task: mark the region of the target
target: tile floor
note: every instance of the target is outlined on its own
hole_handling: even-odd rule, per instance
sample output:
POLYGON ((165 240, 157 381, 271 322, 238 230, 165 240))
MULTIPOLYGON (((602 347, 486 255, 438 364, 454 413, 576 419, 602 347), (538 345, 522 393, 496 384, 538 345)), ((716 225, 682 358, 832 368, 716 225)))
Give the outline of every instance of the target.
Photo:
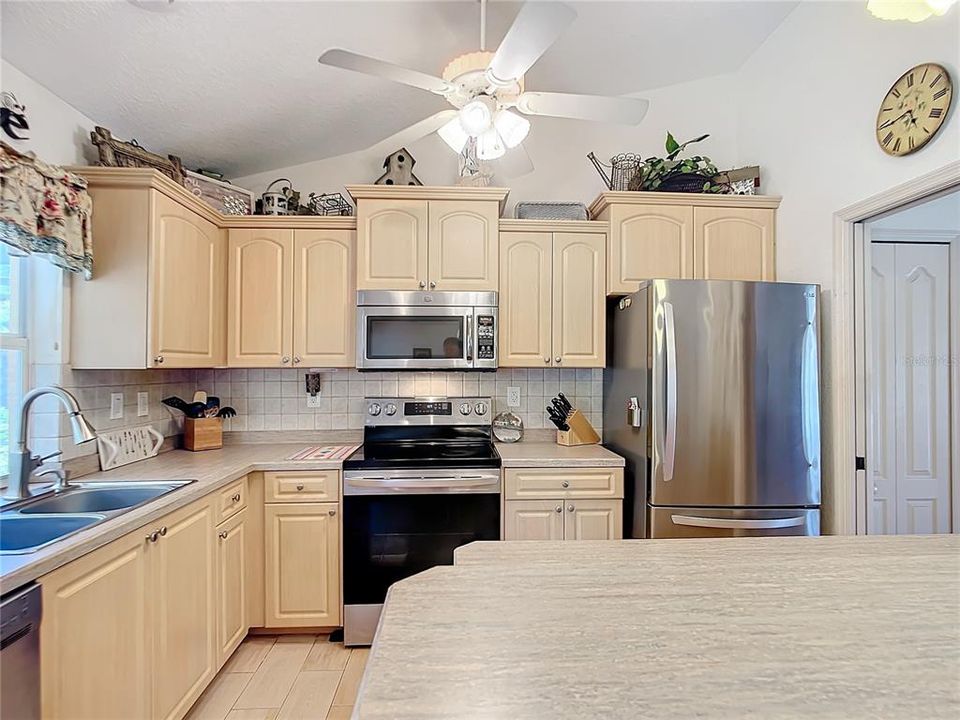
POLYGON ((365 648, 346 648, 340 643, 330 643, 327 635, 291 635, 269 636, 248 636, 228 661, 188 714, 186 720, 346 720, 350 717, 369 651, 365 648))

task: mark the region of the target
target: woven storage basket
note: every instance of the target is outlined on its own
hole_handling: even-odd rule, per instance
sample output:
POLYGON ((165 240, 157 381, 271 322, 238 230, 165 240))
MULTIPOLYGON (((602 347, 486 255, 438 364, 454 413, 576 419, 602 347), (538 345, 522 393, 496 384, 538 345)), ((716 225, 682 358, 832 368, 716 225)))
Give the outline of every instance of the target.
POLYGON ((556 220, 588 220, 587 207, 583 203, 565 202, 525 202, 516 204, 515 217, 521 219, 556 220))

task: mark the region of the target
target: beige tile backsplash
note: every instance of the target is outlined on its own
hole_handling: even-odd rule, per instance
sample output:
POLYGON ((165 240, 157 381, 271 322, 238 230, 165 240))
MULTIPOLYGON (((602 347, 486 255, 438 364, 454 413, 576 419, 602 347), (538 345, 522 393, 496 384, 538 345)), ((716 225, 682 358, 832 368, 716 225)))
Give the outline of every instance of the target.
MULTIPOLYGON (((529 429, 552 428, 544 410, 550 399, 562 390, 599 430, 602 422, 602 369, 502 369, 495 372, 362 372, 347 369, 321 370, 322 383, 318 407, 308 407, 304 379, 305 370, 289 369, 153 370, 73 370, 61 365, 34 365, 34 385, 61 384, 76 395, 85 414, 97 430, 111 430, 150 424, 168 437, 182 432, 182 415, 159 402, 164 398, 175 394, 189 401, 196 389, 219 397, 223 406, 233 406, 239 415, 225 422, 225 431, 338 430, 362 428, 365 396, 488 396, 493 398, 494 414, 507 410, 507 387, 520 387, 521 407, 512 409, 529 429), (124 394, 124 417, 119 420, 110 420, 110 395, 118 391, 124 394), (149 393, 149 411, 146 417, 137 417, 137 392, 149 393)), ((45 398, 35 403, 30 430, 31 448, 40 455, 62 450, 66 459, 96 453, 96 443, 76 446, 72 443, 69 422, 54 398, 45 398)))

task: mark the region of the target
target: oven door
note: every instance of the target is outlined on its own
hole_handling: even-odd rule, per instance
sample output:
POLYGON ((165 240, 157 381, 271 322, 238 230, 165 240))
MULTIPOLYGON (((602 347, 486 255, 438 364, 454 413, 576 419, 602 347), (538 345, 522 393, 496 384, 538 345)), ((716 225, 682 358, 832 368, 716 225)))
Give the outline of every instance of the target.
POLYGON ((474 325, 474 308, 468 307, 361 306, 357 308, 357 369, 430 369, 465 370, 475 368, 474 353, 476 331, 474 325))

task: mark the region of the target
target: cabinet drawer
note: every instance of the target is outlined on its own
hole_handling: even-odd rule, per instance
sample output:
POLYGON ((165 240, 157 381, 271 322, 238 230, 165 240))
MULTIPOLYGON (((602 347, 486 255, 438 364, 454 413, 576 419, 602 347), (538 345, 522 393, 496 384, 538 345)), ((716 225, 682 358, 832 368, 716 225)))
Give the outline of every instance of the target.
POLYGON ((220 491, 218 501, 215 507, 218 514, 216 520, 216 525, 229 518, 247 506, 247 488, 246 477, 239 481, 232 484, 220 491))
POLYGON ((264 472, 265 490, 265 502, 309 502, 314 501, 327 502, 339 500, 339 472, 335 470, 324 471, 264 472))
POLYGON ((517 468, 505 470, 504 483, 505 499, 605 498, 623 498, 623 470, 619 468, 593 468, 571 469, 543 468, 517 468))

